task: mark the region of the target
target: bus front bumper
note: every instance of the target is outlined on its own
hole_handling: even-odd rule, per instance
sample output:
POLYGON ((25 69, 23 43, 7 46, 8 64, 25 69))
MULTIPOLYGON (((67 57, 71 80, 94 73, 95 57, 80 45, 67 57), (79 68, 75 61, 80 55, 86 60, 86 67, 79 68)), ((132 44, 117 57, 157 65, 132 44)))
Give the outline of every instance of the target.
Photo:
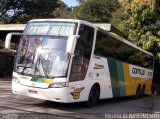
POLYGON ((69 92, 67 87, 59 88, 39 88, 26 86, 16 82, 12 81, 12 89, 14 94, 23 95, 23 96, 27 96, 40 99, 52 101, 57 102, 68 103, 72 102, 71 100, 67 100, 69 95, 70 98, 69 92))

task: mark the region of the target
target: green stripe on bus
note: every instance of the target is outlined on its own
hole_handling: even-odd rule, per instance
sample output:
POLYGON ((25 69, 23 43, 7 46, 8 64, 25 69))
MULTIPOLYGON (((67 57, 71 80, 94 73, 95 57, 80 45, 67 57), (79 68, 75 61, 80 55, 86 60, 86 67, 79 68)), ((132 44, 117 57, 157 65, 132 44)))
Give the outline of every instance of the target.
POLYGON ((36 77, 32 77, 31 81, 37 82, 38 78, 36 77))
POLYGON ((125 96, 126 95, 125 90, 125 83, 124 76, 123 63, 118 61, 117 62, 117 63, 118 76, 120 87, 120 96, 125 96))
POLYGON ((120 62, 110 58, 108 58, 108 64, 110 73, 111 81, 113 96, 114 97, 126 96, 125 95, 125 86, 124 77, 123 64, 120 62))
POLYGON ((44 78, 32 77, 31 81, 36 82, 42 82, 46 79, 44 78))
POLYGON ((120 96, 120 92, 118 86, 118 75, 116 65, 116 61, 112 59, 108 58, 109 72, 110 70, 111 83, 112 87, 113 97, 119 97, 120 96))
POLYGON ((42 82, 46 79, 43 78, 38 78, 37 82, 42 82))

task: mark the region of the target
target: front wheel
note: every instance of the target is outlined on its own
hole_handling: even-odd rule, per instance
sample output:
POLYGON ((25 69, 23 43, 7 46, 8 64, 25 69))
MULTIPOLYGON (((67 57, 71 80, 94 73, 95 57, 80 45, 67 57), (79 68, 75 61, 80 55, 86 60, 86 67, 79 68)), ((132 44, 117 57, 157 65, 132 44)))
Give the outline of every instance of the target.
POLYGON ((92 107, 96 105, 97 101, 99 100, 100 92, 99 88, 95 85, 91 88, 89 95, 88 100, 86 103, 87 108, 88 107, 92 107))

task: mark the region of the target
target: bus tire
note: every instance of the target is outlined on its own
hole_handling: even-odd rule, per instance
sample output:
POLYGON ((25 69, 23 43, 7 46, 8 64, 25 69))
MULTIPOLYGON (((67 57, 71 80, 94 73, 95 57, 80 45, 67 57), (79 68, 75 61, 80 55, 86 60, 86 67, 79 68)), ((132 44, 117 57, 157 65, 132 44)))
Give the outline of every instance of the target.
POLYGON ((85 105, 87 106, 85 107, 91 107, 95 106, 99 99, 100 95, 100 90, 98 86, 97 85, 93 85, 90 91, 89 95, 88 100, 85 105))
POLYGON ((135 99, 139 99, 143 96, 142 95, 141 85, 138 85, 136 92, 135 99))
POLYGON ((143 85, 141 92, 141 97, 144 97, 145 93, 145 85, 143 85))

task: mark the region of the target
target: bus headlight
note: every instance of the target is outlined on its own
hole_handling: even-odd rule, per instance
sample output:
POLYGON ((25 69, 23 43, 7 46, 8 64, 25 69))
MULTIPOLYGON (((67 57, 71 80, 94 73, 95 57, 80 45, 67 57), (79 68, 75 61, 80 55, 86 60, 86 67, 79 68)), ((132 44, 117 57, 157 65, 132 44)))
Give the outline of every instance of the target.
POLYGON ((52 83, 49 87, 50 88, 57 88, 68 87, 69 85, 69 83, 67 82, 56 82, 52 83))
POLYGON ((13 76, 12 78, 12 82, 13 81, 17 83, 20 83, 20 80, 16 77, 13 76))

